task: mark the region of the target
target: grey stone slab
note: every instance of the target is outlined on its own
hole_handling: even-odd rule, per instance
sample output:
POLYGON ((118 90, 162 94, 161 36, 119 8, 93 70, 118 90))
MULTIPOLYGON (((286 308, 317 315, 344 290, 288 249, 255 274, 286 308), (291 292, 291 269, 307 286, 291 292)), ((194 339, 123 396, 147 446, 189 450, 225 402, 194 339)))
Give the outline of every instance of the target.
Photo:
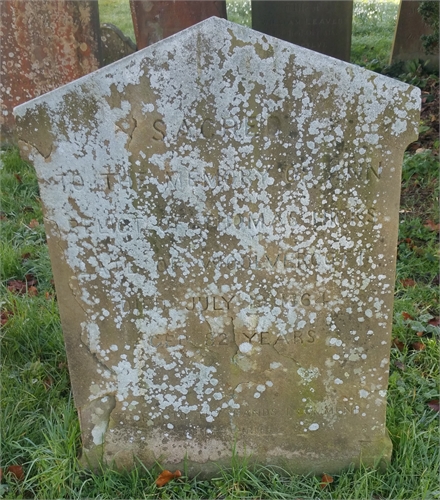
MULTIPOLYGON (((397 23, 393 41, 390 63, 394 63, 398 61, 411 61, 420 59, 426 62, 429 69, 438 72, 439 68, 439 55, 438 51, 433 54, 426 54, 421 39, 422 35, 428 35, 432 34, 432 28, 424 22, 422 16, 417 12, 421 2, 410 0, 401 0, 400 2, 397 23)), ((440 4, 436 2, 438 10, 440 8, 440 4)))
POLYGON ((21 152, 36 165, 75 399, 80 414, 84 456, 95 467, 100 459, 120 467, 132 467, 135 456, 149 466, 158 461, 170 469, 186 467, 188 473, 216 474, 218 464, 229 465, 233 447, 259 464, 279 465, 296 472, 336 472, 349 465, 390 459, 391 445, 385 429, 385 417, 392 315, 401 163, 405 146, 417 137, 421 91, 414 87, 214 17, 15 109, 21 152))
POLYGON ((252 0, 252 27, 256 30, 318 52, 346 61, 350 61, 352 26, 353 0, 297 0, 293 1, 279 0, 252 0))
POLYGON ((122 58, 132 54, 137 50, 136 46, 131 39, 123 34, 121 30, 111 23, 105 23, 100 26, 101 48, 101 66, 105 66, 114 62, 122 58))

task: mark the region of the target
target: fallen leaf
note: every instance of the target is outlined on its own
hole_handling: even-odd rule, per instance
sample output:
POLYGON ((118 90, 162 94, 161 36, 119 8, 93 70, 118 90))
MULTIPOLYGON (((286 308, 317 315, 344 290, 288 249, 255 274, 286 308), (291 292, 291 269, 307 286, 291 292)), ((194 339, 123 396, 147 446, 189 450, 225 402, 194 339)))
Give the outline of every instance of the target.
POLYGON ((396 367, 403 371, 405 371, 406 367, 406 365, 400 361, 396 360, 394 364, 395 364, 396 367))
POLYGON ((399 351, 403 351, 405 344, 398 339, 399 338, 394 338, 392 341, 392 346, 397 348, 399 351))
POLYGON ((320 485, 321 488, 325 488, 328 484, 335 482, 334 481, 333 477, 327 474, 323 474, 320 485))
POLYGON ((30 258, 31 257, 31 253, 29 252, 22 254, 21 258, 22 260, 26 260, 30 258))
POLYGON ((400 281, 403 287, 410 287, 415 286, 416 283, 415 282, 413 279, 408 278, 400 281))
POLYGON ((422 337, 423 336, 425 332, 421 331, 419 331, 415 334, 419 337, 422 337))
POLYGON ((440 317, 435 317, 437 318, 434 318, 429 321, 428 322, 429 325, 435 326, 439 326, 440 324, 440 317))
POLYGON ((30 296, 34 296, 38 295, 38 291, 36 287, 34 286, 30 286, 28 289, 28 295, 30 296))
POLYGON ((415 342, 411 344, 413 349, 417 351, 421 351, 425 349, 426 347, 426 345, 424 343, 420 342, 415 342))
POLYGON ((39 226, 39 222, 35 219, 33 219, 29 222, 29 226, 30 228, 34 228, 38 226, 39 226))
POLYGON ((25 475, 22 466, 18 465, 12 465, 8 467, 7 466, 6 472, 14 476, 18 481, 22 481, 24 479, 25 475))
POLYGON ((22 179, 20 175, 16 173, 14 173, 14 176, 16 179, 20 184, 22 183, 22 179))
MULTIPOLYGON (((37 284, 36 278, 31 274, 27 274, 24 281, 22 280, 15 280, 15 279, 7 281, 7 286, 8 290, 12 292, 12 293, 25 294, 27 290, 33 287, 37 284)), ((31 294, 35 292, 31 292, 31 294)))
POLYGON ((52 378, 48 376, 43 380, 43 384, 46 390, 48 390, 52 387, 54 382, 52 378))
POLYGON ((3 468, 0 468, 0 483, 2 482, 3 478, 3 468))
POLYGON ((21 280, 9 280, 7 283, 7 287, 9 291, 13 293, 24 294, 26 291, 27 285, 26 287, 26 282, 21 280))
POLYGON ((9 317, 13 316, 13 312, 7 310, 3 310, 2 312, 1 310, 1 325, 4 326, 7 322, 9 318, 9 317))
POLYGON ((435 411, 440 412, 439 401, 440 400, 436 399, 428 402, 427 404, 431 409, 435 411))
POLYGON ((35 277, 31 274, 26 274, 25 277, 26 283, 28 287, 33 286, 35 286, 37 283, 37 281, 35 277))
POLYGON ((431 220, 427 220, 423 227, 425 227, 432 231, 439 232, 440 230, 440 223, 435 223, 431 220))
POLYGON ((411 315, 406 312, 402 312, 402 316, 404 320, 411 320, 414 318, 411 315))
POLYGON ((161 472, 156 480, 156 484, 159 488, 163 486, 173 479, 181 476, 181 472, 177 469, 174 473, 167 470, 165 470, 161 472))
POLYGON ((1 211, 0 214, 0 220, 7 220, 7 217, 5 212, 1 211))

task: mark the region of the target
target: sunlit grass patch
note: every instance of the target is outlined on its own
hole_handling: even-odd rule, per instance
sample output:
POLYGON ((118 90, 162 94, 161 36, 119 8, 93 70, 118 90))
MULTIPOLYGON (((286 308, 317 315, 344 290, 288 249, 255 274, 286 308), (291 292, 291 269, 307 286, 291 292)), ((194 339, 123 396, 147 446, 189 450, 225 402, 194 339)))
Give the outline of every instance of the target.
POLYGON ((364 65, 368 65, 371 61, 376 60, 378 64, 383 66, 389 63, 392 45, 397 19, 399 0, 378 1, 374 0, 354 0, 351 57, 351 61, 357 64, 364 65))
POLYGON ((130 37, 135 42, 134 30, 133 25, 129 2, 129 0, 98 0, 100 21, 101 24, 106 23, 111 23, 121 30, 125 35, 130 37))

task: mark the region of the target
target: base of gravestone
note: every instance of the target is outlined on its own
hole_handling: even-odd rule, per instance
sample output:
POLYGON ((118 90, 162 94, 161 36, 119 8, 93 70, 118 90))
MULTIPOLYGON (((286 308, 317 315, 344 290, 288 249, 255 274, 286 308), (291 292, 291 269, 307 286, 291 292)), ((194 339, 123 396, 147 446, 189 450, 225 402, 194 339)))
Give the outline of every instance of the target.
POLYGON ((292 450, 292 458, 277 458, 273 460, 260 456, 258 457, 246 452, 246 446, 241 446, 237 443, 231 443, 230 455, 216 461, 200 462, 191 457, 174 462, 171 457, 159 456, 153 456, 147 449, 139 450, 139 454, 133 454, 131 450, 118 449, 114 455, 104 450, 104 446, 95 446, 91 450, 84 448, 80 460, 81 466, 94 472, 99 473, 108 468, 121 471, 130 470, 140 465, 150 469, 156 466, 169 470, 180 470, 184 476, 191 478, 196 477, 207 480, 217 476, 221 470, 228 470, 236 468, 249 468, 256 471, 262 467, 274 470, 278 474, 287 476, 293 474, 306 475, 337 474, 346 469, 363 467, 372 468, 384 472, 390 463, 392 452, 392 444, 387 432, 383 438, 372 441, 362 441, 358 454, 350 456, 349 452, 346 457, 318 458, 311 456, 307 459, 302 455, 292 450))

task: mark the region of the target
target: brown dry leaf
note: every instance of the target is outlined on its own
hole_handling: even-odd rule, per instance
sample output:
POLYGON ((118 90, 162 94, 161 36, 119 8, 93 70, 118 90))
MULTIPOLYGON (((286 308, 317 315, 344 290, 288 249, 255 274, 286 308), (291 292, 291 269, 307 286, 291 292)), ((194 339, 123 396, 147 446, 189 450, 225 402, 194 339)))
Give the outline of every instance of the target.
POLYGON ((26 282, 21 280, 9 280, 7 283, 7 287, 9 291, 13 293, 24 294, 26 291, 27 285, 26 287, 26 282))
POLYGON ((429 325, 435 326, 439 326, 440 324, 440 317, 435 317, 437 318, 434 318, 429 321, 428 322, 429 325))
POLYGON ((31 274, 26 274, 25 277, 26 283, 28 287, 33 286, 35 286, 37 283, 37 281, 35 277, 31 274))
POLYGON ((1 325, 4 326, 7 322, 9 318, 9 317, 13 316, 13 312, 8 310, 5 310, 1 311, 1 325))
POLYGON ((173 479, 181 476, 181 472, 177 469, 174 473, 167 470, 165 470, 161 472, 156 480, 156 486, 161 487, 163 486, 173 479))
POLYGON ((422 331, 420 331, 415 334, 419 337, 422 337, 424 334, 424 332, 422 331))
POLYGON ((437 399, 436 399, 428 402, 427 404, 431 409, 435 411, 440 412, 439 400, 437 399))
POLYGON ((54 382, 52 378, 48 376, 43 380, 43 384, 46 390, 48 390, 52 387, 54 382))
POLYGON ((397 348, 399 351, 403 351, 405 344, 398 339, 399 338, 394 338, 392 341, 392 346, 397 348))
POLYGON ((12 465, 8 467, 7 466, 6 473, 13 475, 18 481, 22 481, 24 479, 25 475, 22 466, 18 465, 12 465))
POLYGON ((18 182, 19 183, 21 184, 22 183, 22 179, 20 175, 16 173, 14 173, 14 176, 18 182))
POLYGON ((439 232, 440 232, 440 223, 435 223, 431 220, 427 220, 423 227, 425 227, 432 231, 439 232))
POLYGON ((411 320, 414 318, 411 315, 406 312, 402 312, 402 316, 404 320, 411 320))
POLYGON ((334 481, 333 477, 327 474, 323 474, 320 485, 321 488, 325 488, 328 484, 335 482, 334 481))
POLYGON ((38 295, 38 291, 36 287, 34 286, 30 286, 28 289, 28 295, 30 296, 34 296, 38 295))
POLYGON ((406 365, 400 361, 396 360, 395 363, 394 363, 397 368, 403 371, 405 371, 406 367, 406 365))
POLYGON ((30 295, 34 294, 35 295, 37 280, 32 274, 27 274, 24 281, 22 280, 18 280, 12 279, 7 282, 7 287, 10 292, 22 295, 32 288, 35 288, 35 290, 30 291, 30 295))
POLYGON ((3 468, 0 468, 0 483, 2 482, 3 478, 3 468))
POLYGON ((38 220, 34 219, 32 219, 29 223, 29 227, 31 228, 35 228, 35 227, 39 226, 39 224, 38 220))
POLYGON ((422 342, 418 342, 418 341, 411 344, 413 349, 417 351, 421 351, 425 349, 426 347, 426 345, 422 342))
POLYGON ((403 287, 410 287, 415 286, 416 283, 415 282, 413 279, 408 278, 400 281, 403 287))

